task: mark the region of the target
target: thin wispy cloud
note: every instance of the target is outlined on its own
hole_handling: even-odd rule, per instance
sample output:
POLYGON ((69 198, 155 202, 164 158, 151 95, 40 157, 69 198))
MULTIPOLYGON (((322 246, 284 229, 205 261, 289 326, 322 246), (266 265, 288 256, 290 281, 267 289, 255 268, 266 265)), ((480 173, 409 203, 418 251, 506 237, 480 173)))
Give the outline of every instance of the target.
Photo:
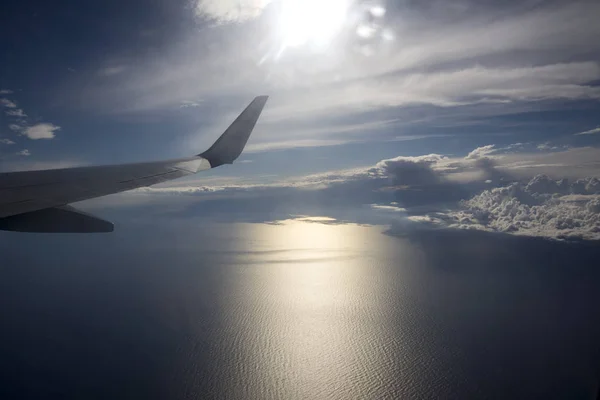
MULTIPOLYGON (((399 121, 398 119, 385 119, 371 122, 354 124, 342 123, 317 127, 305 127, 287 128, 289 121, 281 121, 276 115, 267 111, 264 116, 264 121, 261 120, 262 130, 267 140, 256 140, 247 147, 247 152, 260 152, 296 148, 334 146, 345 144, 364 142, 363 135, 367 133, 372 133, 386 129, 393 129, 399 121), (279 132, 286 131, 285 140, 283 141, 279 132)), ((413 135, 395 137, 397 138, 391 140, 405 141, 421 139, 425 136, 413 135)))
MULTIPOLYGON (((83 102, 92 108, 115 113, 145 113, 157 110, 196 107, 198 102, 189 99, 203 98, 208 104, 224 95, 245 98, 264 91, 272 95, 263 122, 314 120, 317 127, 324 118, 366 115, 360 123, 375 121, 377 117, 366 114, 378 109, 397 110, 421 106, 459 109, 475 105, 488 115, 517 112, 528 104, 538 104, 539 109, 549 109, 559 102, 600 101, 600 88, 593 83, 600 79, 600 65, 593 55, 600 51, 600 28, 593 16, 600 12, 597 2, 579 1, 560 3, 544 2, 532 7, 515 3, 498 4, 463 1, 459 7, 422 7, 405 3, 392 6, 377 23, 378 34, 365 38, 358 28, 370 22, 359 17, 369 2, 348 3, 353 16, 326 47, 300 46, 282 51, 282 37, 279 25, 280 7, 271 1, 202 1, 195 2, 194 12, 203 19, 219 22, 219 26, 203 25, 202 35, 190 34, 173 45, 165 57, 137 60, 140 67, 135 76, 117 77, 113 82, 87 86, 83 102)), ((341 141, 332 130, 317 138, 308 135, 296 139, 320 145, 324 141, 341 141)), ((272 135, 273 148, 282 140, 272 135)), ((365 135, 365 139, 376 139, 376 135, 365 135)))
POLYGON ((202 102, 201 100, 199 101, 184 100, 183 102, 182 100, 179 106, 181 108, 191 108, 200 107, 202 102))
POLYGON ((17 124, 9 124, 8 127, 11 130, 15 132, 19 132, 26 128, 25 127, 25 126, 17 124))
POLYGON ((111 77, 123 73, 128 68, 124 65, 116 65, 112 66, 106 67, 98 71, 99 75, 107 77, 111 77))
POLYGON ((559 64, 540 67, 514 68, 491 68, 477 67, 460 70, 434 73, 418 73, 349 83, 340 87, 332 88, 314 89, 309 93, 298 93, 291 97, 285 98, 271 110, 272 114, 285 118, 292 115, 311 114, 321 115, 333 112, 346 114, 375 107, 399 107, 422 104, 443 107, 457 107, 466 105, 487 103, 494 104, 499 101, 520 102, 547 100, 569 100, 600 99, 600 87, 586 84, 600 78, 600 65, 594 62, 559 64))
POLYGON ((575 135, 588 135, 600 133, 600 127, 598 127, 593 129, 581 132, 574 134, 575 135))
POLYGON ((269 4, 272 0, 196 0, 194 10, 197 16, 221 23, 241 22, 258 17, 262 12, 265 6, 269 4))
POLYGON ((22 109, 14 108, 16 109, 11 109, 7 111, 6 110, 6 115, 14 117, 18 117, 22 118, 27 117, 27 115, 22 109))
POLYGON ((317 139, 297 139, 299 140, 279 141, 271 141, 263 143, 251 144, 247 146, 246 152, 249 153, 279 150, 295 148, 312 147, 334 146, 349 143, 349 140, 339 140, 317 139))
POLYGON ((7 108, 15 108, 18 106, 14 102, 6 98, 1 98, 0 101, 0 105, 1 105, 7 108))
POLYGON ((496 151, 495 146, 496 145, 491 144, 493 145, 488 145, 480 147, 477 148, 470 152, 465 158, 468 159, 476 159, 487 156, 495 152, 496 151))
POLYGON ((16 155, 23 156, 30 156, 31 154, 29 150, 28 149, 24 149, 16 153, 16 155))
POLYGON ((15 142, 9 139, 5 138, 1 138, 0 140, 0 144, 8 145, 12 145, 16 143, 15 142))

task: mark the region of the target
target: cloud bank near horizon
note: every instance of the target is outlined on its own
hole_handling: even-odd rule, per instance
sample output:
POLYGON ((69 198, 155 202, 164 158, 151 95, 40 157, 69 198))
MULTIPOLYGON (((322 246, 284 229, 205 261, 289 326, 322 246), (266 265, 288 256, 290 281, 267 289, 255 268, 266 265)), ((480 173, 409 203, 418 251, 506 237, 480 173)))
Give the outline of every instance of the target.
POLYGON ((300 215, 315 215, 333 218, 337 221, 387 225, 400 221, 435 228, 475 229, 519 235, 538 236, 556 239, 581 239, 600 240, 600 161, 600 149, 578 148, 556 151, 531 153, 511 150, 525 145, 519 144, 495 149, 500 154, 489 156, 490 145, 475 150, 462 159, 437 154, 409 157, 402 156, 384 160, 371 167, 322 173, 269 184, 254 184, 226 183, 222 185, 165 186, 139 189, 105 201, 99 200, 86 204, 93 209, 108 207, 116 210, 137 207, 141 214, 148 213, 155 216, 188 217, 225 222, 272 222, 300 215), (588 168, 578 168, 582 162, 588 162, 588 168), (489 154, 475 159, 473 154, 489 154))

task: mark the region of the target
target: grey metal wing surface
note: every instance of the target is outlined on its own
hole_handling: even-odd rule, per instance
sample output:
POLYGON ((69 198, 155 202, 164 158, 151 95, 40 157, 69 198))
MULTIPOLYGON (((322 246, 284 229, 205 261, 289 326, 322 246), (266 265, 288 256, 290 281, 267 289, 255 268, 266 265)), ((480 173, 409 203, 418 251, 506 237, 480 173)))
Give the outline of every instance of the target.
POLYGON ((209 149, 203 153, 193 157, 154 162, 116 165, 83 167, 35 171, 0 173, 0 230, 31 232, 109 232, 113 230, 112 223, 75 209, 67 204, 147 186, 175 179, 225 164, 230 164, 240 156, 269 96, 257 96, 209 149))

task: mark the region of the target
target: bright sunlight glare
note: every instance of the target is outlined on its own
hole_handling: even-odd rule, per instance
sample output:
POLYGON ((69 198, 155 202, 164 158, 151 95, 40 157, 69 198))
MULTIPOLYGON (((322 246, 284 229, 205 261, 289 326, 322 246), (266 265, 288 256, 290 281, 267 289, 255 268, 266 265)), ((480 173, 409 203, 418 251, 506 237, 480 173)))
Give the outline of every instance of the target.
POLYGON ((328 44, 342 27, 346 19, 348 4, 348 0, 283 0, 280 23, 284 46, 299 46, 310 42, 319 45, 324 45, 328 44))

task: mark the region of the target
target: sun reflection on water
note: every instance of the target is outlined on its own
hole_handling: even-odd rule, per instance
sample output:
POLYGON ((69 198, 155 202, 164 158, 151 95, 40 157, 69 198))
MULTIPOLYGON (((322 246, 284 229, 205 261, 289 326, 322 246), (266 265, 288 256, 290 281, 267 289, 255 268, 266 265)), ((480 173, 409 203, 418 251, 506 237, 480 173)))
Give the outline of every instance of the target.
POLYGON ((241 307, 246 310, 245 318, 236 322, 233 334, 237 341, 252 343, 244 357, 276 392, 271 395, 278 398, 350 398, 355 395, 357 387, 377 387, 378 383, 371 381, 373 374, 382 376, 394 372, 393 362, 385 352, 386 342, 399 340, 381 333, 386 321, 386 314, 394 313, 386 299, 392 291, 381 269, 374 263, 367 262, 369 249, 366 244, 381 239, 381 229, 351 225, 335 225, 335 220, 321 217, 303 217, 279 222, 275 225, 248 225, 254 239, 246 254, 255 254, 240 260, 239 272, 233 280, 235 296, 231 297, 228 307, 238 313, 241 307), (339 382, 356 382, 356 387, 351 385, 339 386, 339 382), (375 345, 368 337, 384 339, 375 345))

